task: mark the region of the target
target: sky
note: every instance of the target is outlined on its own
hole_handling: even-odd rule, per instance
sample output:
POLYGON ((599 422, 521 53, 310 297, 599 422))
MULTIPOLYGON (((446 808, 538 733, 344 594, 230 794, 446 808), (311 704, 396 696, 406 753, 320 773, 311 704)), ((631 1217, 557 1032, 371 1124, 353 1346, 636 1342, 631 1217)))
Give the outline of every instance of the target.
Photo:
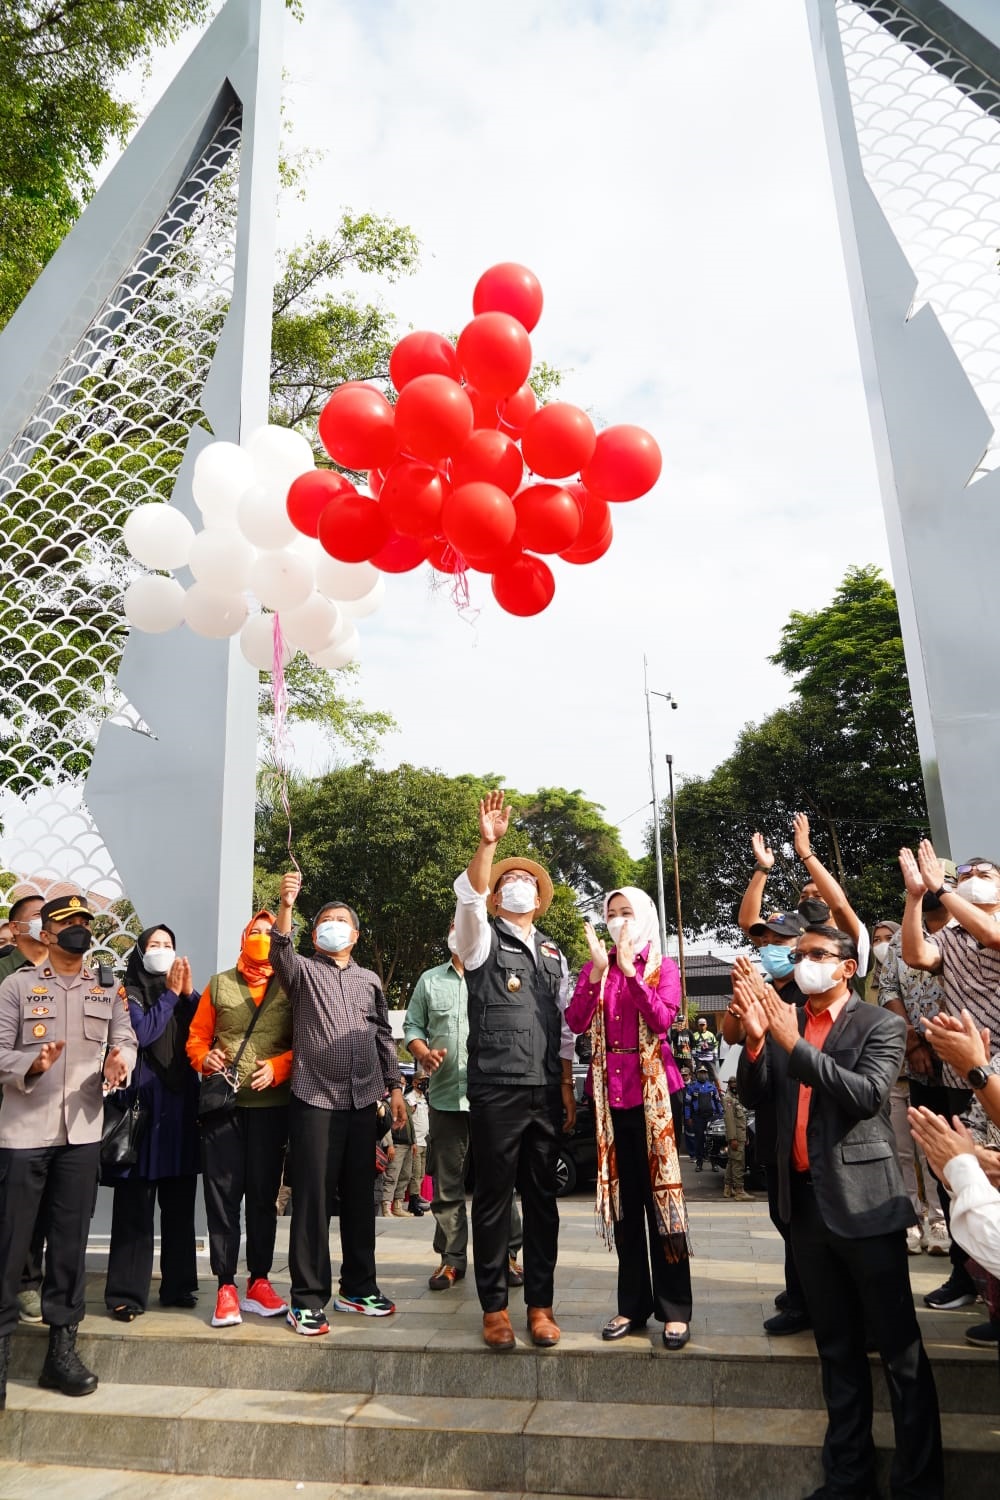
MULTIPOLYGON (((788 698, 789 681, 767 662, 790 611, 822 608, 851 564, 889 565, 803 0, 700 0, 694 3, 509 0, 502 8, 445 0, 305 0, 305 24, 287 24, 284 65, 291 148, 322 152, 308 173, 306 202, 283 204, 278 229, 281 244, 333 227, 343 207, 389 215, 414 229, 423 247, 419 272, 393 285, 357 284, 396 313, 400 326, 458 332, 470 316, 473 284, 488 265, 515 259, 539 275, 546 305, 532 339, 535 356, 567 372, 559 396, 588 409, 601 427, 623 421, 647 427, 663 449, 663 476, 649 496, 614 508, 615 544, 600 562, 580 569, 556 562, 556 599, 542 615, 523 621, 500 612, 482 575, 471 575, 474 622, 429 583, 429 569, 390 579, 382 611, 362 622, 362 670, 351 692, 394 715, 400 731, 385 740, 380 762, 502 774, 511 787, 570 786, 603 806, 633 852, 640 851, 651 791, 642 659, 648 657, 650 687, 677 699, 677 712, 653 698, 653 736, 661 797, 668 751, 678 777, 706 774, 727 755, 744 723, 759 721, 788 698)), ((195 39, 161 53, 136 95, 144 110, 156 101, 195 39)), ((324 770, 331 752, 316 734, 298 728, 295 757, 306 770, 324 770)))

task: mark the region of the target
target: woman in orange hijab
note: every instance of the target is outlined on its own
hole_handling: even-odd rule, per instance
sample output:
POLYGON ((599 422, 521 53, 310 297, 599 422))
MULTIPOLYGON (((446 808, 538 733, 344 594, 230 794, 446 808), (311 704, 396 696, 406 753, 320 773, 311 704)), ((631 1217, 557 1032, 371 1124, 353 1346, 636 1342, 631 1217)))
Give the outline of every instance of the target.
POLYGON ((203 993, 190 1028, 186 1051, 192 1066, 203 1077, 225 1072, 236 1086, 230 1106, 200 1115, 203 1183, 209 1234, 210 1263, 219 1284, 212 1326, 223 1327, 241 1323, 241 1310, 270 1317, 285 1313, 287 1304, 270 1285, 276 1230, 276 1202, 286 1150, 292 1028, 290 1004, 269 963, 270 931, 275 919, 271 912, 259 911, 244 930, 236 967, 213 976, 203 993), (247 1278, 246 1296, 240 1299, 236 1288, 241 1203, 245 1203, 247 1278))

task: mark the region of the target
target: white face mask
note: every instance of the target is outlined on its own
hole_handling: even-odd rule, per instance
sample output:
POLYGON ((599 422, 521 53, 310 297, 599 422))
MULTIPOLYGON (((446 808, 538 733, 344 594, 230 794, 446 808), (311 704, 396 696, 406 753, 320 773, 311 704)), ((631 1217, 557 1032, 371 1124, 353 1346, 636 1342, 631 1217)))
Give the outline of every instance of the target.
POLYGON ((158 947, 147 949, 142 956, 143 967, 148 974, 155 975, 166 975, 175 960, 175 949, 158 947))
POLYGON ((886 941, 873 944, 872 952, 875 959, 880 965, 885 963, 889 953, 889 942, 886 941))
POLYGON ((25 924, 27 937, 37 942, 40 941, 42 926, 42 920, 40 915, 31 919, 25 924))
POLYGON ((618 944, 623 930, 630 919, 626 917, 610 917, 606 924, 613 943, 618 944))
POLYGON ((454 930, 448 933, 447 944, 449 951, 454 955, 458 955, 458 946, 454 930))
POLYGON ((538 902, 538 894, 536 885, 531 879, 524 877, 507 880, 497 893, 497 904, 504 910, 517 914, 527 914, 533 912, 538 902))
POLYGON ((353 929, 349 923, 337 919, 322 922, 318 925, 315 935, 316 946, 325 952, 338 953, 349 947, 352 941, 353 929))
POLYGON ((840 982, 835 972, 839 965, 827 963, 811 959, 803 959, 795 965, 795 980, 802 993, 810 995, 823 993, 833 988, 840 982))
POLYGON ((989 878, 978 876, 974 876, 959 881, 957 888, 957 894, 973 904, 984 906, 990 906, 996 904, 997 898, 997 887, 995 882, 989 878))

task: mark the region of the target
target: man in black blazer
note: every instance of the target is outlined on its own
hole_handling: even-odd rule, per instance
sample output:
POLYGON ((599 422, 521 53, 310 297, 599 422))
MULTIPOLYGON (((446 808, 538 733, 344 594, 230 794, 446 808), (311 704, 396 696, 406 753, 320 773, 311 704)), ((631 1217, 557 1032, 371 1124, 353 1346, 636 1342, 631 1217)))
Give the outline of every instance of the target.
POLYGON ((873 1338, 884 1365, 892 1403, 896 1448, 891 1471, 892 1496, 936 1500, 943 1496, 943 1466, 937 1397, 932 1372, 921 1340, 909 1280, 905 1230, 915 1219, 901 1179, 889 1116, 889 1096, 903 1058, 906 1024, 895 1014, 862 1002, 849 988, 857 967, 857 948, 849 935, 827 926, 811 926, 797 939, 795 976, 808 1002, 797 1010, 768 993, 760 1000, 747 980, 735 981, 733 1006, 746 1028, 747 1043, 739 1062, 738 1089, 746 1106, 772 1095, 777 1113, 779 1200, 782 1217, 790 1223, 792 1246, 821 1360, 828 1421, 823 1456, 826 1484, 814 1495, 863 1500, 876 1494, 871 1381, 866 1342, 873 1338))

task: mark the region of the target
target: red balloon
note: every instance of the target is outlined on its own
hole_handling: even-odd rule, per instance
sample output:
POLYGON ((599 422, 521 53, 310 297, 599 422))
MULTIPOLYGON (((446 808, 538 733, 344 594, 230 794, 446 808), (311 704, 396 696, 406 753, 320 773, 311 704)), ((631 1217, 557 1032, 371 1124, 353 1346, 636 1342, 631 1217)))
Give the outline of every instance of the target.
POLYGON ((659 478, 662 467, 662 454, 654 438, 645 430, 635 426, 624 424, 610 427, 598 434, 593 455, 581 474, 581 479, 588 489, 608 501, 621 502, 636 499, 649 491, 659 478))
POLYGON ((452 546, 446 538, 435 537, 427 547, 427 559, 436 571, 448 574, 454 574, 460 571, 465 563, 465 559, 452 546))
POLYGON ((527 268, 516 263, 507 262, 493 266, 483 273, 476 285, 473 295, 473 310, 475 314, 497 311, 509 314, 518 320, 529 334, 541 316, 543 301, 542 288, 536 276, 527 268))
POLYGON ((498 550, 494 549, 491 553, 475 553, 465 556, 464 560, 467 567, 474 571, 491 574, 512 564, 523 556, 523 550, 516 534, 504 548, 498 550))
POLYGON ((409 537, 431 537, 438 531, 444 494, 444 483, 439 472, 429 466, 402 458, 393 464, 386 475, 379 500, 395 530, 409 537))
POLYGON ((515 318, 505 312, 485 312, 473 318, 459 334, 457 349, 459 361, 467 381, 485 396, 500 397, 512 395, 527 379, 531 366, 531 344, 523 325, 515 318))
POLYGON ((386 542, 371 558, 373 565, 387 573, 401 573, 413 570, 422 564, 426 559, 424 544, 411 536, 401 534, 397 531, 393 531, 386 542))
POLYGON ((509 435, 519 438, 531 417, 537 409, 537 399, 531 384, 525 383, 504 401, 500 402, 500 429, 509 435))
POLYGON ((522 450, 525 462, 530 470, 546 478, 564 478, 579 472, 591 458, 596 442, 596 433, 590 418, 580 408, 564 402, 554 402, 541 408, 529 418, 522 435, 522 450))
POLYGON ((516 515, 512 501, 498 486, 480 481, 459 486, 446 498, 442 511, 442 530, 452 546, 465 557, 485 557, 497 554, 506 547, 514 535, 516 515))
POLYGON ((473 427, 473 411, 471 402, 464 389, 448 377, 437 374, 426 374, 412 378, 401 392, 395 407, 395 427, 399 446, 407 456, 435 463, 459 450, 471 434, 473 427))
POLYGON ((543 553, 559 552, 573 545, 580 533, 582 517, 579 501, 567 490, 551 483, 528 486, 513 499, 517 517, 517 537, 523 547, 543 553))
POLYGON ((573 548, 587 548, 602 539, 611 526, 611 513, 607 502, 589 492, 583 484, 574 483, 563 486, 574 496, 580 506, 582 515, 582 522, 579 535, 573 544, 573 548))
POLYGON ((349 562, 368 561, 386 543, 391 529, 387 517, 378 502, 356 492, 353 496, 341 495, 330 501, 319 518, 318 537, 323 549, 340 561, 349 562))
POLYGON ((291 483, 286 500, 286 508, 289 518, 300 533, 315 539, 318 535, 318 526, 320 515, 330 501, 341 494, 348 495, 357 493, 353 484, 342 474, 325 470, 315 470, 299 476, 291 483))
POLYGON ((368 472, 367 479, 368 487, 373 497, 377 499, 379 498, 385 475, 384 471, 380 469, 373 469, 368 472))
POLYGON ((448 339, 438 333, 426 331, 415 331, 406 335, 397 342, 390 356, 389 365, 389 375, 395 389, 400 392, 412 379, 425 374, 440 374, 458 382, 459 376, 459 362, 454 346, 448 339))
POLYGON ((464 388, 473 406, 474 418, 474 425, 476 429, 496 429, 500 422, 500 411, 504 403, 491 396, 485 396, 471 385, 466 384, 464 388))
POLYGON ((542 559, 526 555, 493 575, 492 590, 497 601, 506 612, 519 616, 529 616, 542 612, 552 600, 555 590, 555 581, 551 570, 542 559))
POLYGON ((474 431, 464 446, 453 458, 452 479, 455 486, 476 481, 484 481, 495 485, 512 496, 522 482, 524 474, 524 464, 518 447, 510 438, 497 431, 480 429, 474 431))
POLYGON ((605 530, 596 541, 584 543, 579 541, 559 554, 564 561, 578 565, 588 564, 598 559, 608 551, 613 539, 613 527, 610 516, 605 530))
POLYGON ((393 409, 380 391, 369 385, 351 383, 335 390, 326 402, 318 421, 319 436, 327 452, 334 461, 349 469, 362 470, 382 467, 390 461, 396 449, 393 409))

